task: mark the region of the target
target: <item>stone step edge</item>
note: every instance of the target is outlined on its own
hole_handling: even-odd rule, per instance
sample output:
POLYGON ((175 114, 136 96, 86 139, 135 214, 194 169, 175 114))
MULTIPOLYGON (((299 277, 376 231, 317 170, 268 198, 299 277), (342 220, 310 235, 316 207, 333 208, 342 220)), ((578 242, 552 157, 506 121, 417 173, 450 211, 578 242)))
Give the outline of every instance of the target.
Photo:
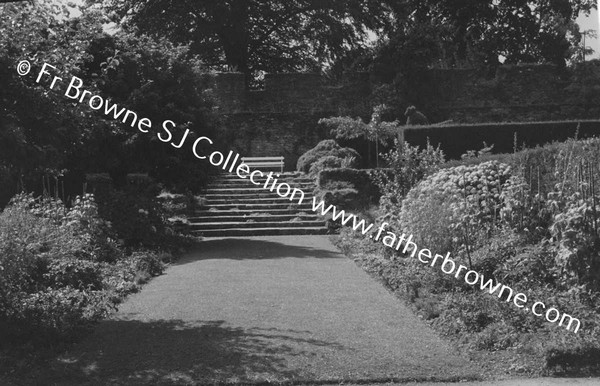
POLYGON ((257 228, 235 229, 210 230, 200 231, 191 231, 192 234, 206 237, 209 236, 215 237, 238 236, 250 236, 273 235, 305 235, 314 234, 323 235, 329 233, 328 227, 305 227, 303 228, 257 228))
POLYGON ((258 222, 234 222, 190 223, 188 226, 190 230, 212 230, 235 229, 247 229, 270 228, 299 228, 322 227, 326 227, 326 223, 323 221, 297 221, 275 222, 258 222))
MULTIPOLYGON (((250 219, 258 221, 266 221, 270 222, 277 221, 282 221, 284 222, 294 218, 300 218, 304 220, 310 221, 323 219, 323 217, 315 214, 295 214, 291 214, 256 216, 249 216, 245 215, 241 216, 197 216, 191 217, 187 219, 189 223, 193 224, 197 223, 212 222, 216 222, 216 220, 220 220, 222 222, 235 222, 237 220, 246 220, 250 219)), ((236 222, 244 222, 242 221, 238 221, 236 222)))

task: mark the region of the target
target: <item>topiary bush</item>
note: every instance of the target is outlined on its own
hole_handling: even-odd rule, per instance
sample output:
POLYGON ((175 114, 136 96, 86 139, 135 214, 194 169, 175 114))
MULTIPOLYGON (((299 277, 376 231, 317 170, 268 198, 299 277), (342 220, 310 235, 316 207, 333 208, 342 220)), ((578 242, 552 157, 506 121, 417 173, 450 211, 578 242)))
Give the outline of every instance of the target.
POLYGON ((330 169, 349 168, 354 168, 358 166, 358 163, 354 157, 346 158, 342 158, 334 156, 326 156, 311 165, 309 173, 310 176, 315 177, 322 171, 330 169))
POLYGON ((378 190, 372 181, 372 177, 369 171, 346 168, 338 168, 336 169, 329 169, 321 171, 318 176, 316 193, 318 197, 323 199, 328 206, 332 204, 342 209, 362 209, 368 206, 371 201, 377 196, 378 190))
POLYGON ((363 198, 356 189, 350 188, 346 188, 344 189, 340 189, 323 191, 318 193, 317 196, 318 198, 323 200, 327 205, 333 205, 340 209, 356 209, 360 208, 364 206, 364 202, 363 198))
POLYGON ((377 188, 373 184, 371 175, 369 171, 350 168, 337 168, 321 171, 318 176, 317 184, 320 189, 332 189, 337 188, 341 184, 346 184, 359 190, 363 193, 368 194, 377 188))
POLYGON ((341 159, 354 158, 355 160, 355 165, 360 165, 361 157, 356 150, 349 148, 343 148, 333 140, 325 140, 318 143, 314 148, 309 150, 300 157, 297 162, 297 170, 305 173, 309 173, 313 164, 325 157, 330 156, 341 159))

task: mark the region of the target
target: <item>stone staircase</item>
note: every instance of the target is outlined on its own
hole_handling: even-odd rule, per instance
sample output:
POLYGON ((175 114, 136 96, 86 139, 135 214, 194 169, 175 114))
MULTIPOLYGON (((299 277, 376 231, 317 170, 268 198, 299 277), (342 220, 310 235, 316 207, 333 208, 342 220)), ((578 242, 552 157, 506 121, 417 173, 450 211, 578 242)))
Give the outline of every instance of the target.
POLYGON ((214 179, 207 189, 202 207, 196 211, 196 215, 188 219, 193 234, 208 237, 276 235, 295 235, 324 234, 328 232, 324 219, 312 212, 312 201, 315 182, 303 173, 273 173, 279 184, 285 182, 293 188, 301 189, 305 194, 302 204, 298 205, 299 193, 294 201, 281 197, 276 193, 263 188, 266 178, 254 179, 262 185, 255 185, 248 179, 240 179, 236 174, 224 174, 214 179))

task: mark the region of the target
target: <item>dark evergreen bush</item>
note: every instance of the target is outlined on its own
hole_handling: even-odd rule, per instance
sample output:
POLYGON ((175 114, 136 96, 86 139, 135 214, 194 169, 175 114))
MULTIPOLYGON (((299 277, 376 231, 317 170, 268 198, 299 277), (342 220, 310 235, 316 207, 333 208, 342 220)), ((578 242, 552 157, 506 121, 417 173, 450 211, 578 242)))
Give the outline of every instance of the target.
POLYGON ((324 170, 319 173, 317 184, 317 195, 323 198, 327 205, 333 204, 342 209, 363 209, 378 198, 378 190, 373 182, 369 171, 346 168, 338 168, 324 170))
POLYGON ((309 173, 312 165, 324 157, 331 156, 343 159, 347 159, 354 158, 356 163, 360 163, 361 157, 354 149, 348 148, 343 148, 333 140, 325 140, 318 143, 314 148, 309 150, 298 159, 297 166, 297 170, 305 173, 309 173))

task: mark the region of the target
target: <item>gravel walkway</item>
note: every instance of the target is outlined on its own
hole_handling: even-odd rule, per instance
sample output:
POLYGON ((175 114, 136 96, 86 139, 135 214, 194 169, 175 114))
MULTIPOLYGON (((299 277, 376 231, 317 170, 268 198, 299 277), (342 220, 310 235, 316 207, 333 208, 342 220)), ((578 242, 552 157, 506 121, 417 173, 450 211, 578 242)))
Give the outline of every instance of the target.
POLYGON ((42 383, 65 384, 187 384, 288 382, 313 384, 340 382, 375 383, 434 380, 476 379, 477 370, 454 349, 441 339, 381 285, 340 254, 325 236, 275 236, 271 237, 212 239, 202 242, 199 249, 183 258, 125 302, 111 319, 101 323, 92 335, 54 363, 54 374, 42 383))

